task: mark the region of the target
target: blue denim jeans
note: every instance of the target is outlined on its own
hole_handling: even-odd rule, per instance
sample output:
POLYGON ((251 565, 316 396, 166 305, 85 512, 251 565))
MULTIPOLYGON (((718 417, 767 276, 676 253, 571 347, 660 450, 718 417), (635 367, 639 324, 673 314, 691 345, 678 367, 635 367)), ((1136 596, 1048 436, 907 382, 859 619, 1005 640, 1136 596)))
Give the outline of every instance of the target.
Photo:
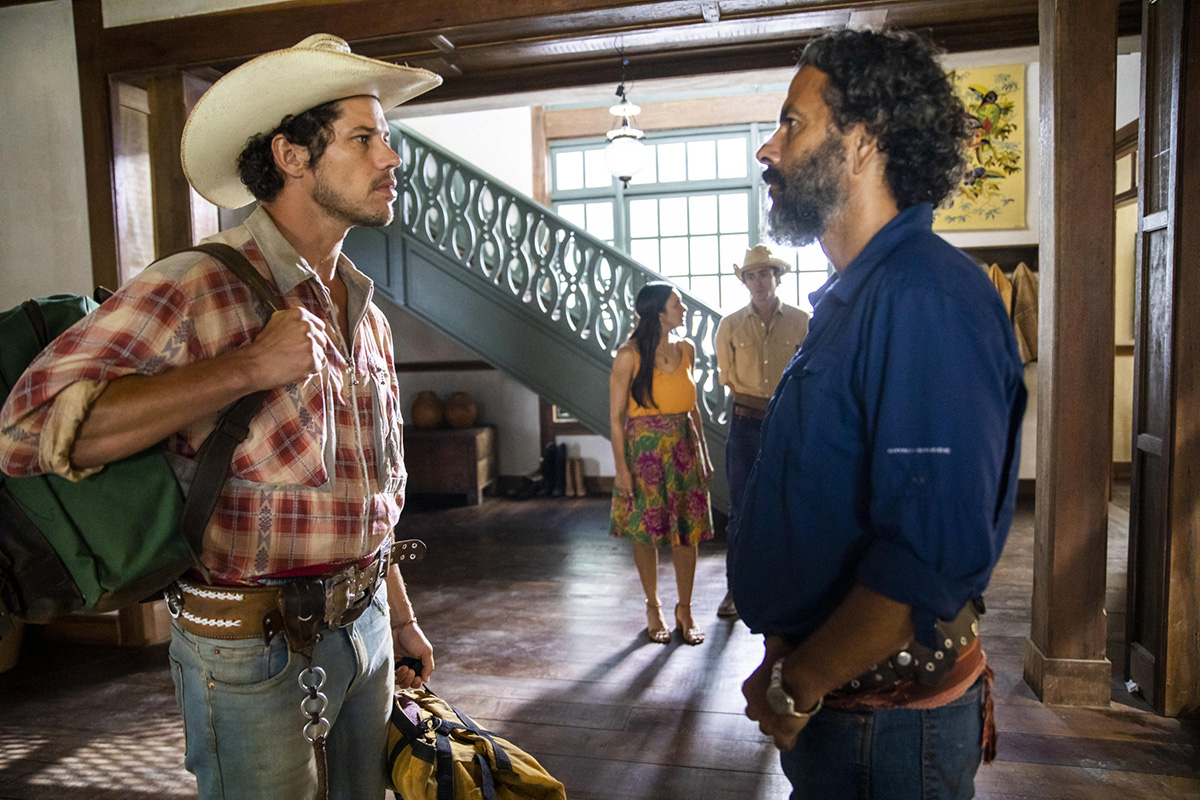
POLYGON ((729 434, 726 444, 726 472, 730 495, 730 504, 726 529, 727 541, 731 547, 735 537, 744 493, 748 479, 758 453, 762 426, 763 421, 731 413, 729 434))
POLYGON ((984 701, 984 680, 982 676, 962 697, 948 705, 930 710, 893 709, 866 713, 824 708, 803 729, 793 750, 781 754, 782 769, 794 788, 791 800, 965 800, 974 797, 974 778, 982 757, 981 745, 984 701))
MULTIPOLYGON (((307 800, 316 794, 316 768, 312 745, 301 734, 305 718, 299 707, 305 694, 296 681, 305 659, 288 651, 282 634, 265 645, 261 639, 219 640, 190 634, 175 624, 169 652, 178 703, 184 717, 187 769, 197 777, 200 798, 207 800, 307 800)), ((323 629, 312 663, 325 670, 326 717, 332 725, 326 744, 330 797, 348 800, 381 800, 386 795, 385 774, 386 734, 394 683, 392 646, 385 587, 381 587, 371 605, 352 625, 341 629, 323 629)))

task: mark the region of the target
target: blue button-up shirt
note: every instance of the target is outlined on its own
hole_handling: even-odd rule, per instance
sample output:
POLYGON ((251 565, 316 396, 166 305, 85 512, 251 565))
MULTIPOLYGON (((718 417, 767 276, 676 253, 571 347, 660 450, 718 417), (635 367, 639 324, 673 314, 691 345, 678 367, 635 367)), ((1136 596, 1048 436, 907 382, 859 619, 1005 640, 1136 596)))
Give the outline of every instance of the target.
POLYGON ((951 619, 973 597, 981 594, 1001 553, 1015 508, 1021 426, 1026 400, 1022 365, 1008 315, 992 283, 972 260, 932 232, 932 206, 921 204, 904 210, 879 231, 845 270, 811 295, 814 311, 807 338, 782 376, 764 420, 761 448, 745 493, 739 532, 729 553, 732 588, 739 614, 754 632, 803 640, 831 615, 856 583, 912 608, 917 640, 932 645, 934 618, 951 619))

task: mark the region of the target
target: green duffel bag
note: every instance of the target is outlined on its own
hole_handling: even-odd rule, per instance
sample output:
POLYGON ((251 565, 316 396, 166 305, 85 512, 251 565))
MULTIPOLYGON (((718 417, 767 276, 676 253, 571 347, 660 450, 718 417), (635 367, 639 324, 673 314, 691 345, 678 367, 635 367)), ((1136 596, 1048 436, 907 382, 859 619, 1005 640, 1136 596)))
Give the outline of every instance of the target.
MULTIPOLYGON (((74 483, 54 474, 28 477, 0 476, 0 637, 8 631, 8 613, 31 623, 46 623, 61 615, 80 610, 106 611, 130 605, 154 595, 191 567, 206 574, 198 555, 203 532, 225 481, 234 448, 248 435, 247 423, 261 405, 264 391, 244 397, 227 410, 197 455, 197 471, 190 496, 185 498, 160 445, 111 463, 97 473, 74 483)), ((29 363, 56 337, 99 306, 92 299, 73 295, 57 295, 27 302, 0 315, 0 403, 4 402, 29 363)), ((235 249, 208 244, 195 247, 223 262, 248 285, 268 308, 279 308, 279 302, 252 266, 235 249)))

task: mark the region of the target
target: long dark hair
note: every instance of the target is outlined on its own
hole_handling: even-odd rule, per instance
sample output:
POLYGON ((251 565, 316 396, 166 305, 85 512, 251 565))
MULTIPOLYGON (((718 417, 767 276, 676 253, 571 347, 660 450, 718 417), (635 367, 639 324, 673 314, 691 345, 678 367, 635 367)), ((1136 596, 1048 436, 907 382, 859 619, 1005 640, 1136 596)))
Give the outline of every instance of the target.
POLYGON ((640 407, 647 408, 654 406, 652 387, 657 346, 661 340, 662 328, 660 317, 675 287, 670 283, 662 281, 653 281, 643 286, 636 295, 635 308, 638 318, 637 324, 630 336, 630 341, 634 342, 640 357, 640 365, 631 385, 631 393, 634 400, 640 407))

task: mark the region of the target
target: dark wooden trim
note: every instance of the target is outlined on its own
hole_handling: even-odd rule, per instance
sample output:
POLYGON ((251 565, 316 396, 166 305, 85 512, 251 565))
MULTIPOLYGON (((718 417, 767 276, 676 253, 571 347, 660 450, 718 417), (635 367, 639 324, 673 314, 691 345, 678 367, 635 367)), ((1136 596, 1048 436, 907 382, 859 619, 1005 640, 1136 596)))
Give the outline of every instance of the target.
POLYGON ((1131 344, 1116 344, 1114 347, 1114 356, 1133 356, 1135 353, 1135 345, 1131 344))
POLYGON ((102 15, 100 0, 74 0, 73 6, 84 147, 84 164, 93 279, 94 284, 114 289, 119 286, 118 247, 114 170, 114 132, 113 128, 115 93, 111 93, 108 72, 103 66, 102 15))
POLYGON ((1114 138, 1114 155, 1117 160, 1127 154, 1136 151, 1138 146, 1138 136, 1139 120, 1135 119, 1116 130, 1114 138))
POLYGON ((189 111, 186 95, 184 73, 175 71, 153 76, 147 82, 147 96, 149 108, 149 150, 153 203, 153 224, 156 259, 191 246, 193 242, 191 204, 191 191, 180 160, 179 144, 189 111))
POLYGON ((1132 188, 1124 192, 1117 194, 1114 199, 1114 208, 1120 207, 1132 202, 1136 202, 1138 198, 1138 190, 1136 184, 1132 188))
POLYGON ((1111 467, 1111 476, 1113 481, 1128 481, 1132 473, 1132 463, 1128 461, 1113 461, 1111 467))
POLYGON ((464 360, 460 361, 399 362, 395 364, 396 373, 437 372, 466 371, 476 371, 495 370, 494 366, 484 361, 478 360, 464 360))
POLYGON ((1011 273, 1019 263, 1025 263, 1028 268, 1034 272, 1038 272, 1039 247, 1037 243, 1025 245, 982 246, 961 248, 966 253, 985 265, 998 264, 1003 272, 1011 273))

